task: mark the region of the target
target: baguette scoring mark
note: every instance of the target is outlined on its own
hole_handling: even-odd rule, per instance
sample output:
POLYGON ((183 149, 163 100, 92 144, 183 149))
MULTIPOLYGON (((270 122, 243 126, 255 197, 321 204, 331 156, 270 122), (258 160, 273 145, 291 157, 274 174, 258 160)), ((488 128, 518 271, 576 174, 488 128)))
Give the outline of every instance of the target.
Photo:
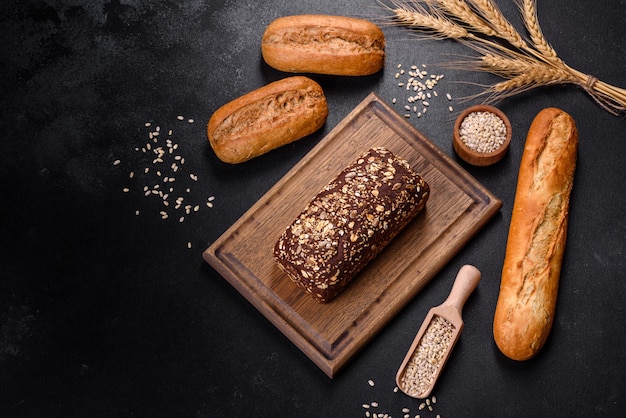
POLYGON ((315 48, 318 45, 326 45, 330 51, 337 52, 342 52, 349 51, 357 54, 364 53, 379 52, 384 56, 384 46, 379 39, 374 39, 363 34, 350 32, 345 29, 323 26, 319 27, 294 28, 286 28, 276 32, 264 39, 265 44, 298 44, 303 46, 310 45, 315 48))
MULTIPOLYGON (((541 171, 536 170, 534 174, 532 188, 536 190, 542 186, 545 176, 554 171, 560 157, 568 144, 568 140, 571 136, 571 126, 568 121, 569 117, 565 114, 561 114, 556 116, 551 123, 547 132, 543 147, 540 151, 536 159, 537 162, 536 167, 544 167, 541 171), (567 134, 562 133, 567 132, 567 134)), ((571 178, 567 187, 571 189, 571 178)))
POLYGON ((293 118, 296 117, 301 118, 305 114, 315 108, 315 103, 319 102, 323 100, 322 94, 318 91, 311 89, 302 90, 300 89, 294 89, 285 91, 265 97, 261 102, 253 102, 237 110, 225 118, 215 131, 214 136, 216 142, 231 135, 238 134, 250 129, 254 129, 256 125, 262 125, 276 123, 277 119, 293 118), (254 121, 253 125, 250 121, 254 121))
MULTIPOLYGON (((531 242, 523 262, 524 277, 528 275, 536 275, 543 271, 548 275, 549 264, 556 249, 555 244, 562 241, 558 238, 566 235, 569 200, 569 196, 573 183, 573 176, 559 176, 565 183, 565 187, 558 193, 551 196, 540 216, 536 221, 533 236, 546 238, 540 240, 536 239, 531 242)), ((548 176, 555 176, 558 163, 566 148, 570 137, 568 115, 560 114, 551 123, 542 147, 536 158, 535 170, 533 174, 532 188, 536 190, 541 187, 548 176)))

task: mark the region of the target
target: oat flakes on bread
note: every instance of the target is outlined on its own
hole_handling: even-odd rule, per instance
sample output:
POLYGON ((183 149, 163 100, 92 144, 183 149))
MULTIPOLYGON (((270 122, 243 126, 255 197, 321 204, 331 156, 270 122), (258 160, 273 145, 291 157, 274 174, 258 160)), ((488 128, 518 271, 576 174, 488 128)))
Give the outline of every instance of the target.
POLYGON ((274 252, 275 261, 290 279, 319 302, 331 302, 368 263, 381 252, 384 248, 424 207, 429 197, 430 189, 425 180, 411 168, 408 162, 385 148, 380 147, 370 150, 343 170, 325 187, 321 190, 281 235, 275 245, 274 252))

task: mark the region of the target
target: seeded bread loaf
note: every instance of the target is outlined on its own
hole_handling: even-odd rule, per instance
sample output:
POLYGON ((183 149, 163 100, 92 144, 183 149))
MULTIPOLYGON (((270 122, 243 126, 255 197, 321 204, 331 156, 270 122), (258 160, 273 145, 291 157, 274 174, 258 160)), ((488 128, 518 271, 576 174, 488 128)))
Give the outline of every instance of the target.
POLYGON ((242 96, 222 106, 213 113, 207 125, 207 133, 210 144, 216 154, 222 161, 233 164, 240 163, 302 138, 318 130, 325 123, 328 113, 328 107, 324 93, 320 85, 309 78, 301 76, 293 76, 266 85, 242 96))
POLYGON ((268 25, 263 35, 261 48, 264 59, 268 65, 281 71, 296 73, 311 73, 350 76, 358 76, 374 74, 383 68, 385 56, 385 36, 378 26, 367 20, 340 16, 320 15, 297 15, 278 18, 268 25))
POLYGON ((413 171, 407 162, 383 147, 370 150, 355 162, 347 167, 318 194, 282 234, 275 245, 274 257, 278 265, 289 278, 319 302, 330 302, 424 207, 429 197, 429 186, 421 176, 413 171))
POLYGON ((530 127, 521 161, 501 280, 500 291, 496 307, 493 328, 495 342, 503 354, 514 360, 525 360, 534 356, 544 344, 550 332, 554 319, 560 274, 566 239, 570 196, 577 157, 578 136, 574 120, 564 111, 554 108, 547 108, 538 113, 530 127))

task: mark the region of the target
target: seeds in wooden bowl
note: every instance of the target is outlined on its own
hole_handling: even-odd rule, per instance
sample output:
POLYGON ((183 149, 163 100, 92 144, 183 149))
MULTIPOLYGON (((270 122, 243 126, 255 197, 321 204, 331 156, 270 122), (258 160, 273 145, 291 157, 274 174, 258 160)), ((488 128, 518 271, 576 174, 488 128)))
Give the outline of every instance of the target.
POLYGON ((502 111, 492 106, 486 105, 476 105, 466 109, 460 113, 455 123, 453 131, 453 146, 458 155, 468 163, 479 166, 485 166, 493 164, 502 159, 508 150, 512 134, 510 121, 502 111))
POLYGON ((470 148, 478 152, 491 153, 498 149, 504 142, 506 138, 506 127, 503 120, 497 115, 491 112, 481 111, 469 113, 461 123, 459 133, 461 140, 470 148))

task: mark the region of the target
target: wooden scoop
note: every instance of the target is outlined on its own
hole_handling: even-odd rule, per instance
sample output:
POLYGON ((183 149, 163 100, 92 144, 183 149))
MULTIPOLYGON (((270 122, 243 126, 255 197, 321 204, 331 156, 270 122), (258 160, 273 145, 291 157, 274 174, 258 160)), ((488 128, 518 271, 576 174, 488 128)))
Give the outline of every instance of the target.
POLYGON ((464 326, 461 314, 462 308, 469 296, 477 286, 480 280, 481 273, 475 266, 465 265, 459 270, 449 296, 441 305, 430 309, 409 350, 396 376, 396 381, 398 388, 408 395, 415 398, 425 398, 429 396, 464 326))

